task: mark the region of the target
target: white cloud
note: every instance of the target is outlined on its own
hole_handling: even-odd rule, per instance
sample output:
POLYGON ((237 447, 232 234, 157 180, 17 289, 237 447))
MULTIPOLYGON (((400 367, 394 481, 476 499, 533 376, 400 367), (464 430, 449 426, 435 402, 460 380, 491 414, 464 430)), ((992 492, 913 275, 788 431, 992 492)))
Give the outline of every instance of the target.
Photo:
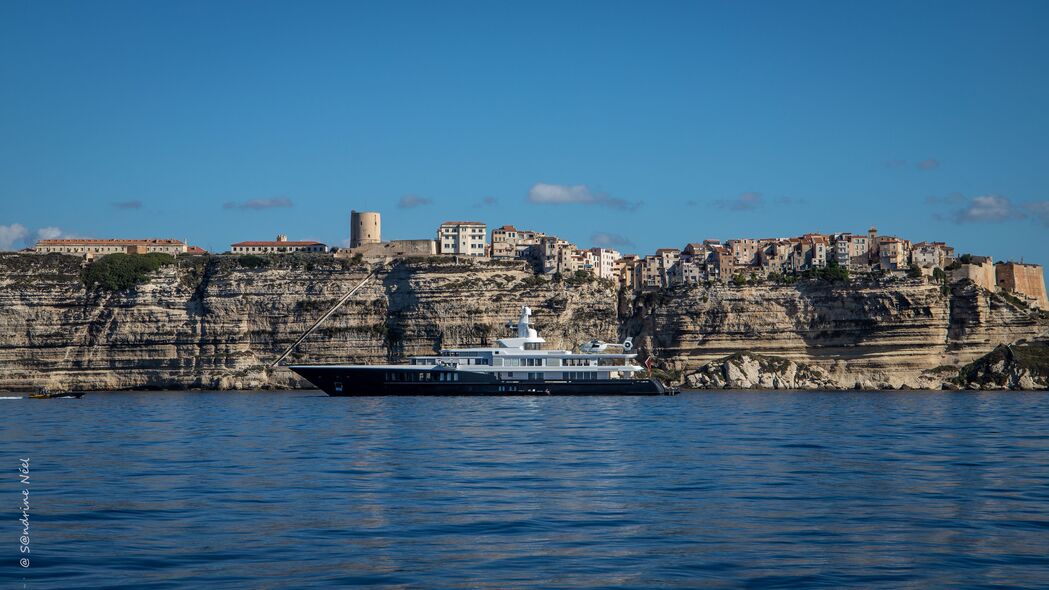
POLYGON ((534 184, 530 189, 527 198, 528 202, 539 204, 578 204, 602 206, 626 210, 634 210, 641 206, 641 202, 630 202, 623 199, 611 197, 607 194, 594 192, 585 185, 566 185, 541 183, 534 184))
POLYGON ((1045 200, 1041 201, 1037 201, 1026 204, 1025 207, 1031 214, 1043 224, 1049 227, 1049 200, 1045 200))
POLYGON ((72 237, 64 233, 60 228, 52 226, 36 229, 36 236, 37 240, 58 239, 64 237, 72 237))
POLYGON ((762 192, 745 192, 732 199, 717 200, 714 203, 717 207, 737 211, 755 210, 763 204, 762 192))
POLYGON ((290 199, 283 197, 276 197, 265 199, 251 199, 240 202, 231 201, 224 203, 223 208, 230 210, 261 210, 277 208, 290 208, 294 206, 290 199))
POLYGON ((957 193, 953 193, 945 197, 930 197, 925 200, 927 204, 951 207, 946 212, 933 214, 935 219, 945 220, 960 224, 972 223, 1000 222, 1027 217, 1024 213, 1017 208, 1008 197, 995 194, 983 195, 967 198, 957 193))
POLYGON ((415 195, 405 195, 400 198, 398 202, 397 207, 401 209, 409 209, 428 205, 432 203, 432 200, 428 198, 415 195))
POLYGON ((591 242, 594 246, 601 247, 618 247, 633 246, 633 242, 628 238, 619 234, 604 232, 598 232, 591 235, 591 242))
POLYGON ((20 224, 16 223, 9 225, 0 225, 0 250, 10 250, 15 248, 16 244, 21 244, 29 234, 28 230, 20 224))

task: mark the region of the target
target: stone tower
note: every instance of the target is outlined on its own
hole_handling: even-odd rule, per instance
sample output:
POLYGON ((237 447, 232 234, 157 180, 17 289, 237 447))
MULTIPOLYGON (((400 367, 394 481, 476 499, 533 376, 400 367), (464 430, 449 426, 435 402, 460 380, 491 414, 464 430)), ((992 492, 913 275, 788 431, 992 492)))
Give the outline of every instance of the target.
POLYGON ((350 248, 355 248, 365 244, 376 244, 381 243, 381 221, 379 212, 363 212, 351 211, 350 232, 350 248))

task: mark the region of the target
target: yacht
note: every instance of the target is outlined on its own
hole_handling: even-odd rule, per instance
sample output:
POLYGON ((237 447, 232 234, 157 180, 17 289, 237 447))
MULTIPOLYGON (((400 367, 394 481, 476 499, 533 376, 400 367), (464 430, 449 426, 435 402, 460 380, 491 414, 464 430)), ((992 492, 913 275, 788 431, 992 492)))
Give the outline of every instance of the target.
POLYGON ((531 309, 523 305, 517 324, 509 323, 507 327, 516 331, 516 336, 498 339, 495 347, 442 349, 439 354, 409 357, 409 364, 385 365, 290 365, 290 369, 331 396, 425 395, 672 395, 679 392, 652 377, 638 378, 634 375, 646 369, 636 364, 631 338, 617 344, 593 340, 581 346, 579 352, 542 349, 545 341, 529 323, 531 309), (622 352, 605 352, 615 348, 622 352))

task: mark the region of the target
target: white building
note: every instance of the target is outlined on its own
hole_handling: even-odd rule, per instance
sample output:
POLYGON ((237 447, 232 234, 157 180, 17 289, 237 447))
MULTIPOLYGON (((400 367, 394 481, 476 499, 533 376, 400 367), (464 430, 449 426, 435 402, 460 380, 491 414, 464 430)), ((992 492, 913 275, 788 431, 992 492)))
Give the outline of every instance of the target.
POLYGON ((231 252, 237 254, 257 254, 303 252, 317 252, 322 253, 327 251, 327 246, 323 243, 312 241, 289 241, 286 235, 280 234, 275 241, 248 241, 231 244, 231 252))
POLYGON ((617 251, 612 249, 595 247, 590 250, 594 257, 594 264, 593 273, 599 278, 615 279, 619 276, 616 270, 616 262, 621 258, 621 254, 617 251))
POLYGON ((449 221, 441 224, 437 232, 437 242, 440 254, 468 255, 473 256, 485 256, 487 237, 486 225, 482 222, 466 221, 449 221))
POLYGON ((58 253, 79 255, 91 258, 108 254, 119 253, 135 254, 158 253, 174 255, 186 253, 188 249, 186 244, 180 240, 170 239, 105 239, 69 238, 67 239, 48 239, 38 241, 33 249, 39 254, 58 253))

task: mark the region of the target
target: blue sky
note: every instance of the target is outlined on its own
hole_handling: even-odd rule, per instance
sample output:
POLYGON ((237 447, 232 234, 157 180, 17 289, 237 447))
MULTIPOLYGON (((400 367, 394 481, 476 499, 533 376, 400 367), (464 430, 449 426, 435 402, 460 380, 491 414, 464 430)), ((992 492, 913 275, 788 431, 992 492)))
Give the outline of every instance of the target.
POLYGON ((604 244, 639 253, 707 238, 786 236, 812 231, 864 231, 869 226, 914 240, 947 240, 964 251, 1049 264, 1049 8, 1048 2, 637 2, 507 3, 193 2, 6 2, 0 2, 0 247, 20 247, 40 235, 111 237, 178 237, 220 252, 237 240, 268 239, 279 232, 338 245, 347 238, 350 209, 382 211, 384 238, 431 237, 442 219, 472 219, 546 231, 585 245, 604 244))

